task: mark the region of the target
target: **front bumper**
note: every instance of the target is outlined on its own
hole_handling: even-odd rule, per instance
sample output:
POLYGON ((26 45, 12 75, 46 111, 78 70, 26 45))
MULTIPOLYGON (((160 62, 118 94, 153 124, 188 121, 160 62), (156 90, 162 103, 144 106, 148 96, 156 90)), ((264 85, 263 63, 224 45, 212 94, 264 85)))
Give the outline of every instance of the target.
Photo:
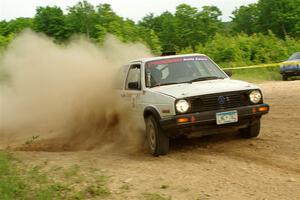
POLYGON ((262 115, 269 113, 269 104, 260 104, 258 105, 253 105, 226 109, 209 111, 178 115, 166 118, 160 120, 160 124, 162 128, 169 136, 186 135, 190 134, 194 132, 198 132, 202 135, 213 134, 232 129, 238 129, 246 127, 256 120, 260 119, 262 115), (216 120, 216 113, 230 111, 234 111, 232 110, 236 110, 238 114, 238 122, 231 123, 227 124, 217 125, 216 120), (180 122, 180 119, 184 119, 185 122, 180 122))
POLYGON ((300 74, 300 66, 294 65, 296 66, 290 65, 292 66, 285 66, 280 68, 280 73, 283 75, 295 76, 299 76, 300 74))
POLYGON ((283 75, 294 76, 300 76, 300 70, 285 70, 287 71, 283 71, 279 72, 283 75))

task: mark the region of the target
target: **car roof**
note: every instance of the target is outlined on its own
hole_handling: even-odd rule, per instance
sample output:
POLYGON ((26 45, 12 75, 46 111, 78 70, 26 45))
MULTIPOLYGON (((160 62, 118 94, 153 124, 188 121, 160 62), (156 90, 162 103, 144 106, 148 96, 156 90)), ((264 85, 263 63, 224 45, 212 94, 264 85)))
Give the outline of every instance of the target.
POLYGON ((292 54, 288 59, 288 61, 293 60, 299 60, 300 58, 300 52, 296 52, 292 54), (295 57, 297 58, 294 58, 295 57))
POLYGON ((205 54, 201 54, 196 53, 192 54, 186 54, 176 55, 166 56, 162 56, 154 57, 144 58, 133 60, 129 63, 142 62, 146 62, 156 60, 158 60, 172 58, 178 58, 182 57, 195 56, 206 56, 205 54))

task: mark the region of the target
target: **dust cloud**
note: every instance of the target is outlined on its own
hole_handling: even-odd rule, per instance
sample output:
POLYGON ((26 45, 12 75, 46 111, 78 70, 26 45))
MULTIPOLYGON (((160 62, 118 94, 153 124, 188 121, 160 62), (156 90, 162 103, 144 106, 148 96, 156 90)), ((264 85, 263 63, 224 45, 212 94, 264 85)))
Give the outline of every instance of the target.
POLYGON ((7 82, 0 84, 0 148, 5 147, 24 150, 40 150, 51 151, 92 149, 106 146, 129 147, 137 144, 137 126, 131 122, 130 113, 123 104, 119 101, 115 91, 112 87, 118 68, 125 63, 136 58, 151 56, 150 51, 141 44, 125 44, 108 35, 103 45, 99 47, 80 36, 65 45, 58 45, 45 36, 27 30, 21 34, 14 40, 0 59, 0 67, 8 74, 9 78, 7 82))

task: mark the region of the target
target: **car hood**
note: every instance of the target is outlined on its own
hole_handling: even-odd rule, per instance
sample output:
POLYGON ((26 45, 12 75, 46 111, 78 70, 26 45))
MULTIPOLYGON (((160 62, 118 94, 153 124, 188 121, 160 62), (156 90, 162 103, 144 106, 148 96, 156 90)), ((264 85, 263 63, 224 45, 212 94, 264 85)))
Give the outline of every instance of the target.
POLYGON ((190 83, 186 83, 170 85, 160 86, 152 88, 150 89, 152 90, 178 99, 179 98, 183 98, 193 96, 203 95, 208 94, 219 93, 235 91, 254 89, 258 89, 257 85, 252 84, 242 81, 226 79, 220 79, 216 80, 202 81, 190 83))

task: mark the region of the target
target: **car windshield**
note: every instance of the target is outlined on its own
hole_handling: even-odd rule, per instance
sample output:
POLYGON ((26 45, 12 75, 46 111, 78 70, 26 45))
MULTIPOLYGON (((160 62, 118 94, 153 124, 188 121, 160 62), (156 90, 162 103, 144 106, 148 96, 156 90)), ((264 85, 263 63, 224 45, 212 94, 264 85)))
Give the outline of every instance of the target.
POLYGON ((296 52, 298 53, 294 53, 288 60, 293 60, 300 59, 300 52, 296 52))
POLYGON ((145 73, 146 87, 153 87, 163 85, 175 84, 182 83, 190 83, 198 81, 210 80, 217 79, 222 79, 227 77, 224 72, 217 67, 212 61, 205 56, 194 56, 190 57, 184 57, 163 59, 161 60, 150 61, 146 63, 145 73))

